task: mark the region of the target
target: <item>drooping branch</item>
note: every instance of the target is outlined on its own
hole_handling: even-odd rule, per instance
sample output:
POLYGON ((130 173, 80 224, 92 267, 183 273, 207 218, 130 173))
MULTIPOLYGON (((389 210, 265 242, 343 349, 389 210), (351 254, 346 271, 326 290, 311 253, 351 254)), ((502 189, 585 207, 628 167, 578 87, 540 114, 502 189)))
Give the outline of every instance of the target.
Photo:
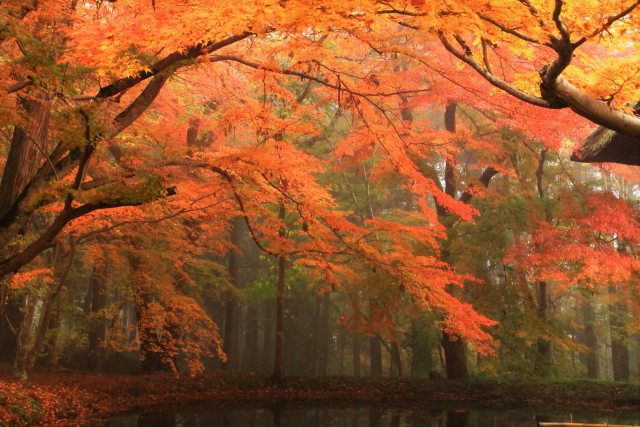
POLYGON ((502 31, 506 33, 510 34, 525 41, 537 44, 542 44, 540 41, 534 38, 515 30, 514 28, 510 28, 493 19, 492 18, 481 13, 475 14, 481 19, 493 25, 498 28, 502 31))
MULTIPOLYGON (((149 200, 134 201, 130 200, 112 200, 85 204, 75 208, 65 206, 55 219, 38 238, 17 254, 9 258, 0 261, 0 278, 12 273, 16 272, 22 267, 33 260, 39 254, 49 247, 55 238, 69 222, 80 217, 95 211, 127 206, 134 206, 149 202, 149 200)), ((167 191, 167 195, 175 194, 175 192, 167 191)))
POLYGON ((307 73, 291 70, 279 68, 254 62, 232 55, 213 55, 208 58, 211 62, 227 61, 233 61, 252 68, 271 72, 284 75, 290 75, 316 82, 325 86, 342 92, 346 92, 363 97, 384 97, 407 94, 413 94, 428 91, 431 89, 425 89, 407 90, 388 92, 361 92, 346 88, 344 84, 334 84, 326 80, 319 78, 307 73))

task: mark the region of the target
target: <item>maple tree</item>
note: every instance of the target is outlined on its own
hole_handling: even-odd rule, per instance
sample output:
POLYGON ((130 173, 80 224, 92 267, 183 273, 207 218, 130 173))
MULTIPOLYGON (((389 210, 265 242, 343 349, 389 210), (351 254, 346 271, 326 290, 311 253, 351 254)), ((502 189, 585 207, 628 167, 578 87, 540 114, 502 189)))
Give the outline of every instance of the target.
MULTIPOLYGON (((467 2, 305 1, 181 2, 94 1, 85 2, 9 1, 0 13, 0 69, 3 176, 0 185, 0 311, 26 307, 23 315, 16 311, 16 375, 23 377, 38 357, 63 302, 75 313, 84 297, 85 330, 68 314, 61 314, 88 339, 92 369, 103 364, 106 350, 137 347, 146 370, 203 371, 210 355, 231 356, 227 366, 239 365, 237 321, 244 305, 240 264, 248 251, 241 235, 272 261, 269 284, 275 286, 274 379, 283 378, 287 300, 291 283, 308 282, 327 321, 339 297, 342 327, 369 337, 371 374, 382 374, 384 345, 396 374, 403 374, 403 333, 408 323, 427 318, 440 330, 449 377, 467 376, 465 341, 483 356, 497 348, 490 332, 502 334, 511 326, 528 342, 537 331, 520 325, 494 326, 501 312, 476 296, 491 287, 491 273, 460 255, 468 243, 462 231, 492 223, 483 217, 523 206, 506 203, 491 188, 496 178, 526 202, 511 230, 499 226, 501 253, 481 256, 520 272, 510 284, 538 290, 538 323, 546 325, 554 313, 545 309, 550 287, 564 289, 596 282, 633 295, 635 208, 612 195, 595 190, 579 195, 543 187, 548 155, 589 134, 593 123, 633 136, 640 136, 640 125, 632 110, 638 98, 637 69, 632 62, 637 2, 537 1, 467 2), (111 270, 128 278, 120 283, 108 278, 111 270), (561 208, 548 207, 551 197, 561 197, 561 208), (73 262, 79 252, 89 268, 73 262), (600 206, 618 205, 614 215, 600 206), (603 234, 620 243, 602 243, 603 234), (69 279, 76 288, 63 292, 69 279)), ((544 333, 536 345, 543 358, 552 359, 551 342, 567 342, 544 333)), ((503 291, 517 300, 527 293, 511 288, 503 291)))

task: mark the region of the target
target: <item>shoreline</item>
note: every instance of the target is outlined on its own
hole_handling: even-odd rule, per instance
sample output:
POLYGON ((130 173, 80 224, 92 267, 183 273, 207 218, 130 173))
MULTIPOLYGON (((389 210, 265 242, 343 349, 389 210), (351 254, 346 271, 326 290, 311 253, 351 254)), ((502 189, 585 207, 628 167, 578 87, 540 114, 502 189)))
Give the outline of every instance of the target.
POLYGON ((640 385, 589 381, 507 381, 471 379, 467 380, 436 380, 408 378, 292 377, 276 384, 270 382, 267 378, 251 374, 216 372, 192 378, 184 377, 178 378, 170 374, 132 375, 109 375, 74 371, 70 372, 35 372, 28 384, 11 381, 7 374, 0 377, 0 421, 9 425, 79 423, 91 420, 101 420, 132 412, 150 412, 158 408, 196 407, 205 403, 210 407, 291 407, 300 406, 363 407, 374 403, 378 406, 408 408, 430 403, 445 408, 510 409, 514 408, 556 410, 568 410, 577 409, 602 412, 640 412, 640 385))

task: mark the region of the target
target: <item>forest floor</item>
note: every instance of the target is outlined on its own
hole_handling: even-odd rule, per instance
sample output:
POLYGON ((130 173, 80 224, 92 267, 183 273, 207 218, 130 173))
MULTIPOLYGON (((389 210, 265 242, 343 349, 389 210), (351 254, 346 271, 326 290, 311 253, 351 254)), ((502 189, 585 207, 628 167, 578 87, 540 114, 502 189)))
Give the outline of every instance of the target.
POLYGON ((479 408, 585 408, 615 411, 640 411, 640 385, 589 381, 545 382, 510 382, 478 380, 437 380, 402 378, 384 378, 372 379, 341 377, 311 378, 289 378, 275 385, 265 378, 250 374, 213 373, 193 378, 177 378, 169 374, 139 375, 111 375, 80 372, 36 372, 27 384, 12 381, 8 372, 0 372, 0 424, 6 425, 71 423, 75 425, 131 411, 143 411, 164 406, 176 407, 205 402, 219 406, 242 406, 267 407, 275 405, 308 405, 321 404, 358 407, 373 404, 391 407, 404 407, 430 402, 479 408))

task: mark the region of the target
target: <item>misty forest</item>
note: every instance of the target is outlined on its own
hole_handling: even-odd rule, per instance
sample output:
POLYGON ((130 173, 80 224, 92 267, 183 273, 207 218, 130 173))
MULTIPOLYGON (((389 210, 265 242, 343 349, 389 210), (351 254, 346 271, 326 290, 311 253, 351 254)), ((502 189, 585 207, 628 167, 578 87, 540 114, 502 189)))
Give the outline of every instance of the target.
POLYGON ((579 425, 640 423, 640 53, 639 0, 143 0, 0 0, 0 422, 4 425, 123 425, 485 426, 534 426, 597 410, 579 425), (525 415, 502 415, 517 406, 525 415))

